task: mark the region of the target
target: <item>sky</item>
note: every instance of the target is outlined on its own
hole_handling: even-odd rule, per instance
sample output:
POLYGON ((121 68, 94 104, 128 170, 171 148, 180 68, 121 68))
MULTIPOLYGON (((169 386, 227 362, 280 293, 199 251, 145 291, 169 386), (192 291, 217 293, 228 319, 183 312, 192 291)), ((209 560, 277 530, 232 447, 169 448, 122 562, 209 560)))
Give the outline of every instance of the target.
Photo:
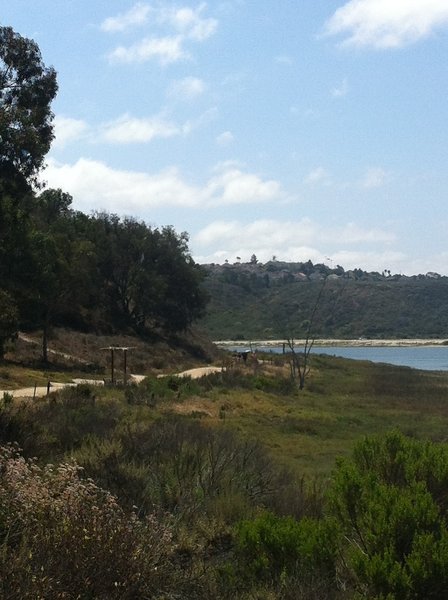
POLYGON ((55 137, 42 178, 50 186, 72 194, 74 208, 89 213, 102 210, 143 220, 153 227, 171 225, 179 232, 188 231, 190 252, 199 263, 248 261, 254 253, 262 263, 269 260, 304 261, 381 272, 385 270, 409 275, 434 271, 448 276, 448 168, 448 0, 223 0, 170 2, 113 0, 0 0, 0 23, 38 42, 44 63, 58 71, 59 92, 53 104, 55 137))

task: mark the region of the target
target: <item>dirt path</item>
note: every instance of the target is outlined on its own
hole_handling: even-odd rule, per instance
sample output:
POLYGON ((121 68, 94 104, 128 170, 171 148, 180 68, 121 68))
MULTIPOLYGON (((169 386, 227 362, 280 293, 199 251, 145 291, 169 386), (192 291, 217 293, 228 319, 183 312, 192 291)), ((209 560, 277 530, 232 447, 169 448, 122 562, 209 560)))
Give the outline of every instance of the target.
MULTIPOLYGON (((48 354, 51 354, 55 356, 59 356, 67 360, 72 360, 81 364, 89 365, 90 363, 84 359, 59 351, 48 348, 47 350, 48 354)), ((19 331, 18 338, 24 342, 32 345, 39 346, 41 345, 41 341, 36 340, 25 334, 19 331)))
MULTIPOLYGON (((104 380, 86 379, 77 378, 68 383, 50 382, 50 387, 44 386, 29 387, 12 390, 0 390, 0 399, 5 393, 10 394, 15 398, 40 398, 44 397, 49 393, 68 387, 74 387, 81 384, 96 385, 104 385, 104 380)), ((206 366, 187 370, 177 374, 178 377, 190 377, 194 379, 213 373, 222 371, 222 367, 210 366, 206 366)), ((138 384, 145 379, 145 375, 130 374, 130 380, 138 384)), ((159 375, 159 377, 163 377, 167 375, 159 375)))
MULTIPOLYGON (((38 386, 34 387, 30 387, 22 388, 14 390, 0 390, 0 398, 2 398, 5 393, 10 395, 14 398, 30 398, 45 397, 48 392, 47 386, 38 386)), ((63 383, 51 382, 49 390, 50 393, 66 387, 73 387, 77 385, 77 384, 73 382, 69 383, 63 383)))
POLYGON ((221 372, 223 367, 209 366, 205 366, 207 367, 202 367, 190 369, 177 374, 178 377, 191 377, 192 379, 196 379, 212 373, 221 372))

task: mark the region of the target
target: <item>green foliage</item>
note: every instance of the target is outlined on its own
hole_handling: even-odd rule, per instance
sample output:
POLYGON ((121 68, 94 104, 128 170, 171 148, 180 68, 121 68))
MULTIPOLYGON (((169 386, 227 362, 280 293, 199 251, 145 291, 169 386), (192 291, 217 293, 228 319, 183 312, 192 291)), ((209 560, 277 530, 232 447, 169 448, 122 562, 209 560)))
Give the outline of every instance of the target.
POLYGON ((31 39, 24 38, 9 27, 0 27, 0 137, 1 141, 0 160, 0 176, 15 177, 18 173, 26 179, 32 178, 42 165, 44 157, 48 151, 53 137, 52 128, 53 115, 50 109, 50 105, 57 92, 56 74, 54 69, 45 67, 37 44, 31 39))
POLYGON ((10 294, 0 289, 0 361, 4 356, 5 346, 6 342, 15 338, 17 334, 19 323, 19 318, 18 309, 10 294))
POLYGON ((237 527, 236 542, 238 559, 245 563, 245 573, 253 578, 273 579, 299 572, 305 577, 316 573, 334 576, 335 570, 336 546, 336 529, 330 521, 317 521, 312 519, 304 518, 298 521, 290 517, 277 517, 269 512, 251 521, 244 521, 237 527))
POLYGON ((200 286, 202 274, 188 252, 188 236, 184 233, 179 235, 170 227, 165 227, 161 230, 153 229, 142 222, 132 219, 121 220, 115 215, 99 214, 91 221, 98 260, 98 270, 102 281, 104 301, 112 319, 119 324, 131 326, 140 331, 146 327, 162 328, 166 331, 173 332, 184 330, 203 313, 206 297, 200 286))
POLYGON ((232 368, 221 372, 212 373, 196 380, 198 386, 204 390, 216 389, 225 390, 234 390, 238 389, 245 390, 263 390, 264 392, 282 396, 286 396, 294 393, 296 389, 294 382, 288 377, 283 376, 281 373, 275 376, 264 374, 252 374, 242 369, 232 368))
POLYGON ((302 597, 314 597, 309 592, 313 587, 318 594, 319 587, 322 593, 325 588, 324 596, 315 596, 330 598, 336 593, 335 578, 336 574, 338 533, 335 524, 329 520, 317 520, 305 518, 298 521, 290 517, 279 517, 271 513, 266 513, 254 519, 241 522, 236 529, 235 542, 234 567, 227 570, 227 577, 233 573, 230 579, 235 584, 246 587, 260 586, 261 581, 279 591, 279 597, 295 597, 293 590, 297 593, 299 589, 308 589, 308 594, 302 597))
MULTIPOLYGON (((141 333, 156 329, 169 334, 185 330, 193 321, 203 314, 207 297, 201 286, 203 274, 190 256, 187 233, 177 234, 172 227, 152 228, 133 219, 121 219, 115 215, 99 214, 88 217, 71 209, 72 197, 61 190, 47 189, 38 196, 32 187, 37 188, 37 176, 53 137, 51 103, 57 92, 55 69, 44 67, 38 45, 32 40, 21 37, 9 27, 0 27, 0 277, 3 289, 11 293, 20 310, 20 325, 43 329, 42 356, 47 363, 47 339, 52 326, 59 325, 123 331, 130 327, 141 333)), ((12 322, 12 312, 7 310, 4 318, 8 331, 0 324, 0 356, 12 322)), ((0 302, 0 309, 5 303, 4 297, 0 302)))
MULTIPOLYGON (((320 451, 327 457, 346 450, 362 431, 380 429, 378 424, 403 419, 400 409, 420 422, 425 414, 446 414, 446 379, 439 374, 417 374, 402 380, 405 370, 361 363, 355 370, 349 361, 316 356, 313 385, 305 389, 300 404, 277 392, 266 394, 274 367, 243 380, 242 371, 215 374, 213 390, 203 379, 149 378, 144 384, 123 389, 83 386, 67 389, 35 403, 12 402, 0 410, 0 439, 19 440, 28 456, 39 456, 39 464, 66 462, 69 456, 83 467, 83 476, 92 478, 103 496, 107 489, 124 519, 138 520, 138 532, 149 517, 153 531, 162 536, 167 524, 177 543, 169 542, 152 577, 147 597, 217 598, 316 599, 385 598, 398 600, 443 599, 448 585, 448 547, 447 524, 448 454, 447 445, 424 442, 395 433, 366 439, 355 447, 352 457, 341 462, 330 485, 328 505, 323 503, 326 480, 312 481, 286 469, 265 449, 268 444, 284 462, 307 456, 310 465, 320 451), (392 396, 364 396, 364 388, 372 391, 372 377, 389 382, 392 396), (157 397, 155 405, 147 406, 152 390, 157 397), (186 416, 175 415, 172 411, 185 409, 186 416), (423 409, 421 398, 431 390, 423 409), (227 414, 220 420, 219 407, 227 414)), ((80 595, 109 580, 104 553, 112 565, 128 547, 127 534, 98 519, 101 534, 93 530, 75 500, 73 522, 61 508, 62 522, 47 508, 57 467, 40 467, 37 478, 22 477, 24 489, 33 490, 45 479, 45 512, 37 500, 31 519, 21 521, 7 492, 0 488, 0 549, 12 567, 4 580, 23 597, 56 597, 63 590, 71 590, 69 576, 77 566, 81 574, 72 576, 80 595), (99 579, 90 584, 89 562, 99 561, 99 579), (50 575, 66 568, 67 577, 57 575, 57 588, 50 575), (71 546, 76 547, 76 565, 68 559, 71 546), (93 541, 82 540, 83 528, 93 541), (35 559, 25 560, 30 547, 35 559), (54 549, 58 550, 59 563, 55 563, 54 549)), ((136 581, 124 558, 115 571, 126 581, 136 581)), ((146 583, 140 579, 135 597, 146 597, 146 583)), ((160 551, 145 536, 145 552, 160 551)), ((93 512, 103 511, 96 492, 90 492, 96 503, 93 512)), ((15 488, 14 502, 29 496, 15 488)), ((77 495, 78 485, 70 475, 70 487, 77 495)), ((64 486, 58 484, 62 500, 67 498, 64 486)), ((146 582, 145 563, 137 564, 146 582)), ((109 597, 99 592, 97 587, 90 597, 109 597)), ((138 549, 140 538, 130 538, 138 549)), ((77 474, 79 482, 92 484, 77 474)))
POLYGON ((5 179, 0 176, 0 274, 1 288, 10 295, 20 312, 24 310, 24 301, 29 297, 30 283, 33 274, 33 268, 29 241, 30 231, 29 204, 31 200, 30 192, 14 181, 5 179))
MULTIPOLYGON (((193 514, 215 514, 216 509, 223 510, 223 498, 232 498, 232 502, 239 502, 247 507, 251 505, 261 505, 268 502, 282 482, 282 475, 258 442, 240 439, 229 430, 209 428, 194 420, 171 416, 147 425, 126 426, 119 436, 120 448, 114 461, 103 462, 92 475, 98 476, 106 468, 114 470, 114 475, 109 475, 109 480, 132 480, 141 489, 138 498, 133 498, 143 510, 155 505, 184 517, 193 514)), ((224 510, 231 517, 232 509, 224 510)), ((90 466, 83 462, 90 473, 90 466)))
POLYGON ((188 377, 167 376, 165 377, 155 377, 147 376, 141 383, 133 393, 150 405, 154 405, 161 400, 182 400, 196 394, 200 394, 201 387, 199 382, 188 377))
POLYGON ((2 408, 10 406, 13 402, 14 401, 14 397, 13 394, 6 391, 4 393, 3 391, 2 402, 2 408))
POLYGON ((365 597, 405 600, 413 598, 445 599, 448 582, 448 542, 447 517, 448 463, 448 447, 444 444, 439 445, 406 438, 398 433, 391 433, 382 438, 369 438, 357 445, 352 458, 341 463, 336 473, 331 494, 332 511, 343 527, 348 546, 344 550, 347 566, 359 589, 365 597))
POLYGON ((43 328, 43 359, 47 358, 47 337, 52 326, 69 325, 77 328, 126 331, 129 327, 141 333, 157 330, 167 335, 184 330, 203 313, 207 297, 201 287, 202 273, 189 254, 186 234, 177 234, 170 226, 159 230, 132 219, 121 220, 114 215, 99 214, 88 217, 71 209, 71 197, 60 190, 47 190, 36 197, 28 197, 15 188, 10 194, 2 193, 0 180, 0 272, 6 290, 17 298, 22 326, 43 328))
POLYGON ((448 301, 448 278, 432 279, 423 277, 384 277, 377 273, 350 272, 306 263, 269 263, 264 264, 218 265, 204 265, 207 276, 203 284, 211 297, 206 316, 201 320, 201 324, 213 339, 280 339, 293 332, 296 339, 305 338, 311 311, 322 283, 322 277, 329 275, 337 278, 328 280, 313 322, 312 336, 326 338, 405 338, 448 337, 448 314, 444 308, 448 301))

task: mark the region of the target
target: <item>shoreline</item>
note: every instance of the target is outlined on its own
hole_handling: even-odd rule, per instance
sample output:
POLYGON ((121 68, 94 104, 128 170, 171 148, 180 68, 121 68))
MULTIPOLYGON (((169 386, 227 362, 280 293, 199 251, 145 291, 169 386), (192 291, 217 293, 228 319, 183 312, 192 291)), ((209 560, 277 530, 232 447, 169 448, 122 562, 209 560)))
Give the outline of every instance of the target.
MULTIPOLYGON (((431 346, 435 347, 442 346, 448 346, 448 341, 446 338, 440 339, 386 339, 382 340, 376 339, 361 339, 316 339, 312 346, 319 347, 325 346, 332 347, 340 346, 351 347, 402 347, 431 346)), ((228 347, 252 347, 256 348, 263 347, 273 347, 271 348, 282 347, 285 343, 287 346, 287 340, 253 340, 249 341, 243 340, 221 340, 213 342, 215 345, 224 349, 228 347)), ((302 339, 296 339, 294 342, 295 346, 305 346, 306 340, 302 339)))

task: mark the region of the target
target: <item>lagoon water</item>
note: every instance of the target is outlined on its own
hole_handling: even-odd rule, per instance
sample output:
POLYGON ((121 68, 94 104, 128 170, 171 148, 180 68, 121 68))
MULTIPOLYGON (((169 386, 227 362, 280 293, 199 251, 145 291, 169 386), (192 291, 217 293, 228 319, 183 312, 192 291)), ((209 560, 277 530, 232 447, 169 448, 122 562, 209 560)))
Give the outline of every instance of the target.
MULTIPOLYGON (((323 354, 343 357, 358 360, 368 360, 373 362, 404 366, 425 370, 435 370, 448 371, 448 346, 338 346, 314 346, 312 352, 316 354, 323 354)), ((282 353, 282 347, 257 347, 259 351, 282 353)), ((228 348, 230 350, 241 350, 242 347, 228 348)))
POLYGON ((427 370, 439 370, 448 371, 448 346, 443 346, 387 347, 383 346, 377 347, 334 347, 316 346, 312 352, 353 359, 368 360, 373 362, 384 363, 401 366, 406 366, 418 369, 427 370))

